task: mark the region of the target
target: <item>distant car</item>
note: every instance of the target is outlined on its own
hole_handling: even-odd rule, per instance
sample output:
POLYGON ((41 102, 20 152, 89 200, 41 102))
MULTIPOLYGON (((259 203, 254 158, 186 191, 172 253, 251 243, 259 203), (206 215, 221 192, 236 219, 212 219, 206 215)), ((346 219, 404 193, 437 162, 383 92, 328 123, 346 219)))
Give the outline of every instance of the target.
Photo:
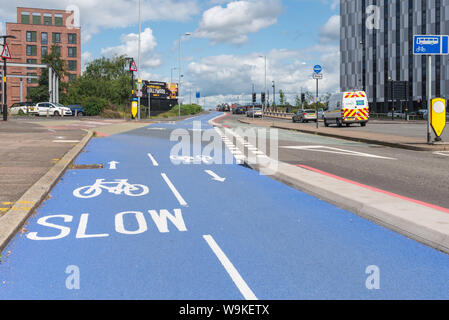
POLYGON ((419 109, 417 113, 419 117, 420 116, 423 118, 427 116, 427 114, 428 110, 426 109, 419 109))
MULTIPOLYGON (((394 113, 393 117, 398 118, 403 118, 405 117, 405 113, 403 113, 399 111, 394 111, 394 113)), ((392 117, 392 113, 391 110, 388 114, 387 112, 387 116, 391 118, 392 117)))
POLYGON ((294 114, 292 118, 292 122, 303 122, 301 123, 312 121, 317 122, 317 118, 315 110, 311 109, 303 109, 305 110, 300 110, 296 113, 294 114))
POLYGON ((11 105, 9 109, 9 113, 12 115, 29 114, 33 114, 35 110, 34 104, 31 102, 19 102, 12 105, 11 105))
POLYGON ((246 110, 244 107, 238 107, 234 109, 234 114, 245 114, 246 110))
POLYGON ((321 108, 319 109, 318 110, 318 119, 323 119, 324 117, 324 110, 325 109, 321 108))
POLYGON ((71 111, 73 116, 84 116, 85 114, 85 112, 82 106, 80 105, 69 105, 66 107, 70 108, 71 111))
POLYGON ((36 105, 37 111, 37 115, 42 116, 46 116, 47 114, 50 116, 71 116, 72 112, 69 108, 62 105, 58 103, 46 102, 41 102, 37 104, 36 105))
POLYGON ((260 108, 250 108, 247 112, 247 117, 262 117, 262 109, 260 108))

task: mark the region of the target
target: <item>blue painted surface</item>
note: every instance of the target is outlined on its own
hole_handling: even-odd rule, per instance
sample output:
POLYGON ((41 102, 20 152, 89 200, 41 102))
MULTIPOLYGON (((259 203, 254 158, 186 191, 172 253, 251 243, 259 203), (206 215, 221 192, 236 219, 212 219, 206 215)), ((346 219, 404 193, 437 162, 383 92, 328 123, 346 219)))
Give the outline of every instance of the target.
MULTIPOLYGON (((42 205, 26 226, 28 232, 38 232, 38 236, 55 236, 59 230, 39 225, 37 219, 51 215, 71 215, 74 221, 64 223, 60 218, 47 221, 70 228, 69 235, 59 240, 37 241, 28 239, 25 234, 16 236, 4 252, 0 268, 0 299, 243 299, 241 294, 202 236, 211 235, 224 252, 259 299, 447 299, 449 295, 448 256, 377 225, 237 164, 229 165, 173 165, 169 159, 170 150, 177 142, 167 140, 170 130, 151 130, 147 128, 192 128, 192 120, 202 120, 202 129, 210 127, 206 121, 220 114, 214 113, 173 124, 156 124, 126 133, 92 140, 75 162, 79 164, 105 163, 105 169, 87 170, 68 170, 51 193, 51 198, 42 205), (143 184, 149 187, 149 193, 142 197, 115 195, 104 190, 97 198, 79 199, 73 196, 73 189, 92 184, 100 178, 109 180, 123 178, 134 184, 143 184), (139 211, 145 215, 148 231, 137 235, 127 235, 116 232, 114 219, 116 214, 125 211, 139 211), (181 209, 187 231, 182 232, 169 222, 169 233, 159 233, 147 210, 167 209, 173 214, 175 209, 181 209), (371 264, 380 268, 380 290, 369 290, 364 286, 368 275, 364 271, 371 264), (76 265, 80 272, 80 290, 66 289, 66 267, 76 265), (108 234, 107 237, 79 239, 76 234, 81 215, 87 213, 89 217, 86 234, 108 234), (166 174, 189 205, 181 206, 162 178, 161 173, 166 174), (214 181, 205 172, 208 168, 227 180, 223 183, 214 181), (159 164, 158 168, 152 165, 146 153, 151 153, 159 164), (113 160, 119 162, 116 170, 109 170, 107 163, 113 160)), ((137 230, 137 222, 129 216, 124 220, 127 230, 137 230)))

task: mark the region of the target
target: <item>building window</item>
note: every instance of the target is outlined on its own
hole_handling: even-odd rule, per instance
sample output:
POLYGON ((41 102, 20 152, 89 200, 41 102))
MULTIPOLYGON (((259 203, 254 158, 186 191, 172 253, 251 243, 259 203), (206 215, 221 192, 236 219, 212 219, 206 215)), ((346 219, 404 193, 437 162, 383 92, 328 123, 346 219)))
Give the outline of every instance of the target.
POLYGON ((46 26, 52 25, 52 15, 48 13, 45 13, 44 16, 44 25, 48 25, 46 26))
POLYGON ((41 49, 41 55, 42 57, 48 54, 48 47, 46 46, 42 46, 41 49))
POLYGON ((61 41, 61 33, 52 33, 52 42, 55 43, 60 43, 61 41))
POLYGON ((77 69, 77 61, 75 60, 69 60, 68 62, 68 66, 70 71, 76 71, 77 69))
POLYGON ((62 26, 63 24, 63 15, 61 14, 55 14, 55 26, 62 26))
MULTIPOLYGON (((26 59, 26 63, 29 64, 37 64, 37 59, 26 59)), ((31 70, 36 69, 34 68, 29 67, 26 69, 31 70)))
POLYGON ((48 33, 44 32, 42 32, 41 35, 41 44, 46 44, 44 45, 48 44, 48 33))
MULTIPOLYGON (((31 78, 27 78, 27 82, 28 84, 32 84, 37 83, 37 79, 31 78)), ((27 76, 37 76, 37 74, 35 73, 27 73, 27 76)))
POLYGON ((68 57, 76 58, 77 57, 77 53, 76 49, 78 48, 74 47, 68 47, 68 57))
POLYGON ((37 49, 36 45, 27 45, 26 48, 26 52, 27 56, 36 56, 37 54, 37 49))
POLYGON ((76 75, 74 74, 69 74, 68 78, 70 82, 71 81, 72 81, 76 79, 76 75))
POLYGON ((51 49, 54 50, 54 53, 59 56, 61 56, 61 48, 60 46, 56 46, 51 49))
POLYGON ((22 12, 21 15, 21 23, 24 24, 29 24, 30 22, 30 13, 28 12, 22 12))
POLYGON ((35 25, 41 25, 41 14, 39 13, 33 13, 32 16, 32 23, 35 25))
POLYGON ((36 31, 27 31, 26 34, 26 41, 29 42, 36 42, 36 31))
POLYGON ((69 33, 68 36, 68 43, 71 44, 76 44, 77 42, 77 35, 75 34, 69 33))

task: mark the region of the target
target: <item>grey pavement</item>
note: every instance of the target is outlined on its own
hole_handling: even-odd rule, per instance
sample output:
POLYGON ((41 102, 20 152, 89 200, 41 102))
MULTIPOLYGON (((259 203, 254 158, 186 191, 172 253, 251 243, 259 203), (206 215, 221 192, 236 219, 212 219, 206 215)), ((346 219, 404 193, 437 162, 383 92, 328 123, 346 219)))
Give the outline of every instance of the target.
POLYGON ((78 128, 74 128, 70 130, 49 129, 36 123, 31 123, 10 119, 8 122, 0 121, 0 139, 1 143, 0 154, 0 216, 10 209, 20 197, 36 182, 79 141, 86 135, 87 131, 78 128))

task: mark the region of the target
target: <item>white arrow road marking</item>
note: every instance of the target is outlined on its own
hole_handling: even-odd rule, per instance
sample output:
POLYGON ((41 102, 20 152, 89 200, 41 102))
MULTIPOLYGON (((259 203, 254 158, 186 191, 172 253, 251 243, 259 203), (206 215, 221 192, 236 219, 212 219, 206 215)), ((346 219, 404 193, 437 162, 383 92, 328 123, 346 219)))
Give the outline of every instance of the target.
POLYGON ((154 166, 158 166, 158 163, 152 155, 153 154, 149 153, 147 154, 150 159, 152 162, 154 166))
POLYGON ((326 146, 283 146, 280 148, 290 149, 303 150, 321 152, 338 154, 347 155, 357 156, 362 157, 366 157, 382 159, 393 160, 397 160, 396 158, 384 157, 365 153, 337 148, 326 146))
POLYGON ((449 158, 449 151, 435 151, 437 152, 433 152, 433 154, 438 155, 444 156, 448 156, 449 158))
POLYGON ((213 177, 213 181, 214 180, 221 182, 223 182, 227 179, 226 178, 222 178, 215 173, 211 170, 204 170, 206 173, 213 177))
POLYGON ((232 263, 225 254, 215 241, 211 235, 203 235, 204 240, 207 242, 209 246, 217 257, 241 293, 246 300, 258 300, 258 299, 249 287, 232 263))
POLYGON ((174 186, 170 180, 165 173, 161 173, 161 175, 164 180, 169 187, 172 192, 175 196, 180 204, 180 205, 184 206, 188 206, 186 202, 174 186))
POLYGON ((111 161, 107 164, 109 164, 109 168, 110 170, 114 170, 116 169, 116 165, 120 163, 116 161, 111 161))

